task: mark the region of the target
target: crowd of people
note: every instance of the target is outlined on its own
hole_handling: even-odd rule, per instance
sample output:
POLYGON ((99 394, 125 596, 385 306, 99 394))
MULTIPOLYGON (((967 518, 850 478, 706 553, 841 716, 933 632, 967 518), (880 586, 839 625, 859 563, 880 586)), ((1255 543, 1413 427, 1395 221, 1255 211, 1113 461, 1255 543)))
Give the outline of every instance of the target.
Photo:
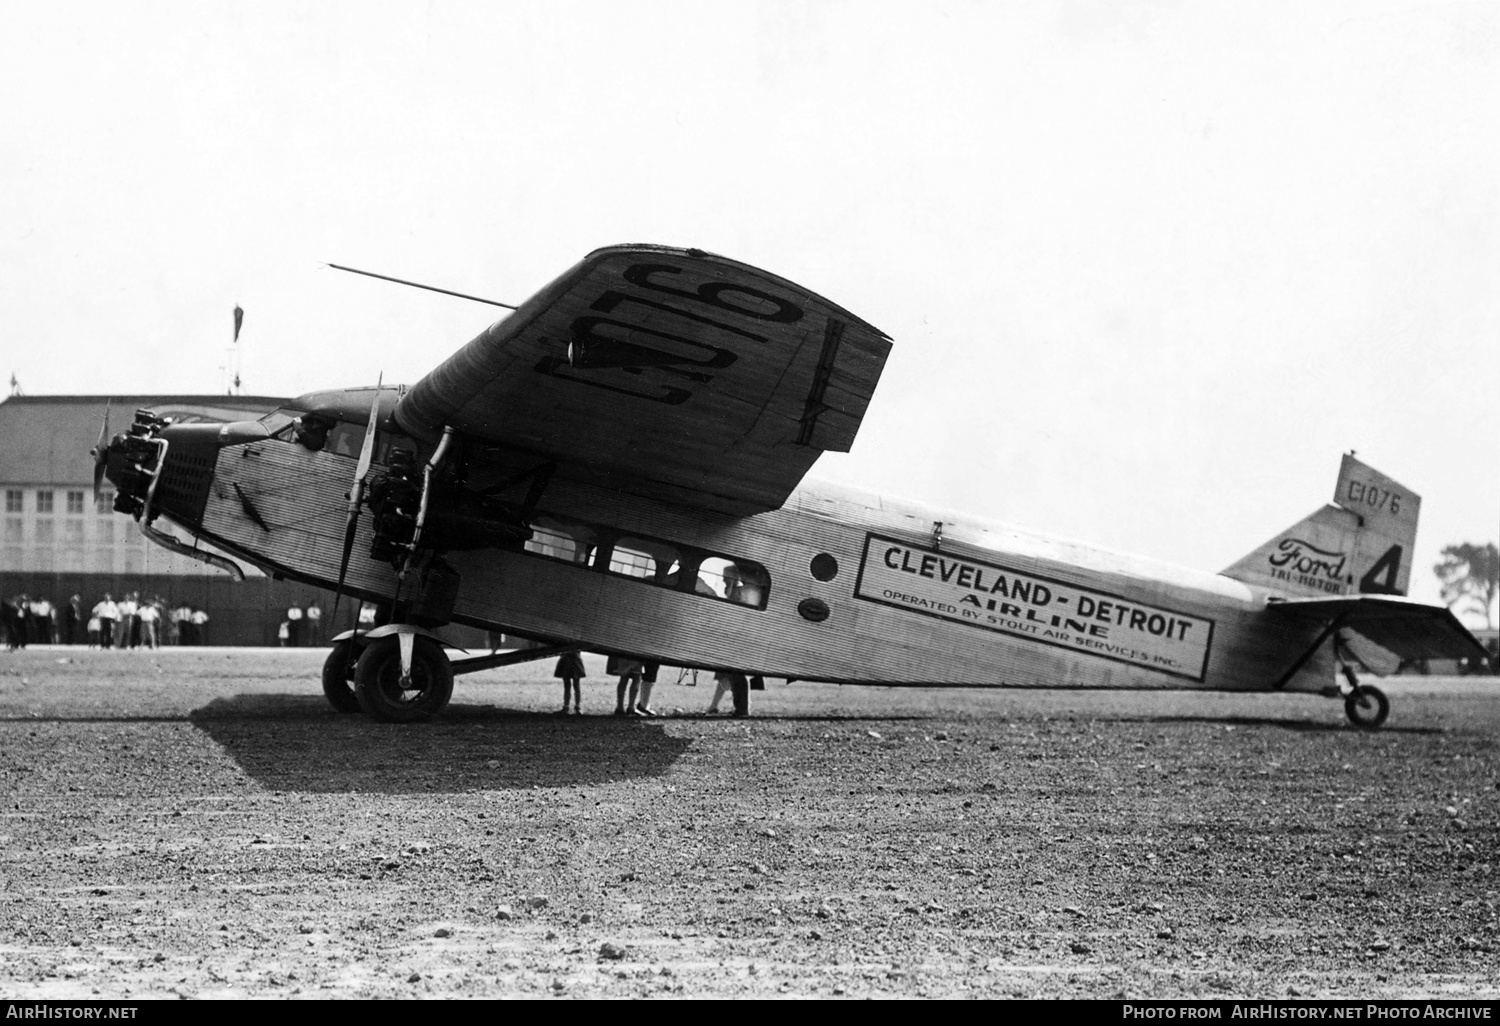
MULTIPOLYGON (((278 642, 281 647, 314 647, 322 645, 322 609, 315 599, 304 606, 293 604, 287 609, 283 619, 278 627, 278 642)), ((373 618, 373 606, 370 614, 373 618)))
POLYGON ((156 648, 165 645, 206 645, 209 615, 201 609, 185 604, 173 606, 157 595, 142 599, 138 592, 129 592, 117 602, 109 592, 92 607, 85 607, 79 594, 57 605, 45 597, 22 594, 0 602, 0 626, 5 646, 12 651, 31 644, 85 645, 100 649, 156 648))
MULTIPOLYGON (((64 603, 52 603, 48 598, 23 593, 0 601, 0 643, 12 651, 31 644, 82 645, 99 649, 127 649, 207 645, 209 614, 200 608, 184 603, 174 605, 157 595, 144 598, 133 590, 117 600, 109 593, 89 608, 77 593, 64 603)), ((283 646, 317 646, 323 643, 322 611, 316 599, 301 605, 292 605, 278 628, 278 643, 283 646)))

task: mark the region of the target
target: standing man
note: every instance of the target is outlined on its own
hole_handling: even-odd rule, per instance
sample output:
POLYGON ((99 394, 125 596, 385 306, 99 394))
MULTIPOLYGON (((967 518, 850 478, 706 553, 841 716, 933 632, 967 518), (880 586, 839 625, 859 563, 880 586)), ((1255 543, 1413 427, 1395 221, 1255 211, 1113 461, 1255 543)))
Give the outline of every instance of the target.
POLYGON ((15 650, 19 644, 21 627, 18 608, 12 601, 0 599, 0 632, 3 632, 3 640, 8 650, 15 650))
POLYGON ((117 604, 118 614, 115 633, 115 647, 121 649, 137 647, 139 625, 137 617, 138 605, 136 592, 129 592, 122 601, 117 604))
POLYGON ((174 638, 173 643, 179 645, 191 645, 191 618, 192 612, 191 607, 184 603, 172 609, 171 617, 174 628, 174 638))
POLYGON ((155 600, 147 600, 139 604, 137 615, 140 622, 140 643, 142 647, 154 649, 158 647, 158 629, 161 613, 160 609, 155 600))
POLYGON ((30 639, 42 644, 54 644, 53 627, 53 606, 45 596, 39 596, 30 603, 31 628, 30 639))
POLYGON ((319 602, 315 599, 305 608, 304 619, 307 645, 313 647, 322 646, 322 630, 321 626, 322 612, 319 602))
POLYGON ((192 644, 199 646, 206 644, 206 625, 209 619, 208 613, 199 608, 195 608, 192 612, 190 619, 192 630, 192 644))
POLYGON ((99 619, 100 643, 101 649, 110 649, 114 643, 117 622, 119 617, 118 606, 113 600, 110 593, 105 593, 103 600, 93 608, 93 615, 99 619))
POLYGON ((287 628, 286 646, 291 647, 297 647, 302 644, 303 610, 294 603, 287 609, 285 619, 287 628))
POLYGON ((80 643, 79 629, 84 620, 81 607, 81 597, 75 593, 64 608, 62 614, 62 643, 69 645, 80 643))
POLYGON ((30 629, 30 597, 22 592, 11 601, 14 609, 13 622, 14 627, 11 645, 11 649, 25 648, 28 641, 30 629))

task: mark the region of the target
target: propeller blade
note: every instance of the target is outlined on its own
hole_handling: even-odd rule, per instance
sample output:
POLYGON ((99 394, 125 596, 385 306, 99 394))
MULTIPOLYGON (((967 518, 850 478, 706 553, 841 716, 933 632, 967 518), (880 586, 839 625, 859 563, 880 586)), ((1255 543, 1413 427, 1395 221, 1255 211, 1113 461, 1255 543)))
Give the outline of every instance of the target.
POLYGON ((380 402, 380 394, 378 390, 373 401, 366 433, 357 465, 355 477, 357 482, 362 484, 368 473, 372 460, 374 443, 379 416, 380 402))
POLYGON ((332 612, 330 616, 330 622, 336 622, 346 575, 352 553, 352 548, 356 533, 358 513, 351 513, 347 521, 339 572, 332 612))
POLYGON ((341 558, 331 619, 335 622, 351 556, 365 490, 366 479, 372 462, 375 437, 378 429, 381 393, 377 390, 371 407, 368 424, 350 493, 341 558))
POLYGON ((91 451, 95 463, 93 479, 93 493, 96 500, 100 496, 108 459, 108 449, 107 445, 109 428, 110 401, 107 400, 99 436, 95 446, 91 451))

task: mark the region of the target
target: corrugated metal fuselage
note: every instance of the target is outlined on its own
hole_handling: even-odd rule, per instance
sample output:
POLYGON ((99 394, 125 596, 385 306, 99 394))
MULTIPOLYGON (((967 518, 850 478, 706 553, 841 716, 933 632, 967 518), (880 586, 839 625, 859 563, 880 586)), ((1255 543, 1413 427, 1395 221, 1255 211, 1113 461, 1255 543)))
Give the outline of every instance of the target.
MULTIPOLYGON (((673 665, 737 669, 772 676, 854 683, 1093 688, 1197 688, 1261 691, 1276 686, 1315 639, 1316 632, 1273 620, 1264 613, 1264 594, 1221 576, 1106 553, 938 512, 834 489, 804 487, 780 510, 743 518, 710 514, 557 479, 546 488, 536 510, 549 518, 598 526, 603 537, 654 550, 660 569, 653 580, 610 571, 607 551, 593 566, 532 552, 489 550, 451 552, 445 558, 462 575, 452 619, 605 652, 629 653, 673 665), (760 608, 666 583, 668 564, 679 550, 692 573, 692 553, 710 553, 763 566, 771 579, 760 608)), ((275 573, 329 588, 337 582, 354 460, 274 438, 227 446, 218 452, 207 489, 194 489, 193 508, 170 504, 161 509, 181 525, 275 573)), ((369 557, 371 515, 361 516, 345 591, 365 600, 390 600, 399 586, 392 568, 369 557)), ((1332 662, 1326 655, 1308 661, 1287 686, 1313 689, 1331 682, 1332 662)))

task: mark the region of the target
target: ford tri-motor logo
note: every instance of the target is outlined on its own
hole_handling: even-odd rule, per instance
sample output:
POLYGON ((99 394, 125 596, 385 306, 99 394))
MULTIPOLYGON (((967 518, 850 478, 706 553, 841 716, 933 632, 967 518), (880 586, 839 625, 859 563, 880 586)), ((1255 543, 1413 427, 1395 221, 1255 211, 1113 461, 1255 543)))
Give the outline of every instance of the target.
POLYGON ((1287 573, 1325 578, 1330 581, 1342 581, 1348 556, 1342 552, 1323 550, 1303 540, 1289 537, 1280 541, 1276 552, 1269 556, 1268 564, 1287 573))

